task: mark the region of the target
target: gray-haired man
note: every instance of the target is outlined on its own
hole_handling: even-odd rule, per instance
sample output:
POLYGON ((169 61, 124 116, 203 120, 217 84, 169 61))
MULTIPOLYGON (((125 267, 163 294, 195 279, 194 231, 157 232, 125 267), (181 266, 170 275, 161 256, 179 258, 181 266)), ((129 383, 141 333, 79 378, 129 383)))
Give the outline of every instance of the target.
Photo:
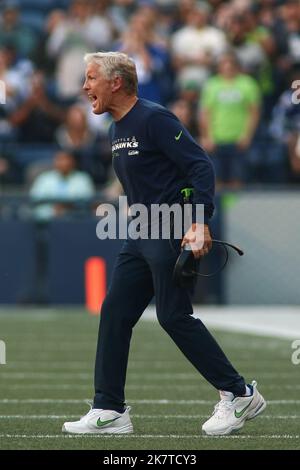
POLYGON ((114 120, 110 133, 113 153, 113 165, 128 198, 129 205, 141 203, 148 207, 152 204, 173 204, 181 201, 180 189, 193 185, 194 191, 193 203, 204 205, 204 221, 200 222, 193 217, 191 225, 182 239, 138 239, 130 238, 126 240, 117 260, 110 288, 102 307, 95 370, 95 394, 93 407, 80 421, 64 423, 63 431, 73 433, 132 433, 133 428, 125 402, 124 391, 130 342, 133 328, 155 293, 158 321, 191 363, 222 395, 212 417, 202 427, 207 434, 227 434, 242 427, 246 420, 254 417, 265 408, 265 401, 256 388, 256 382, 246 385, 244 380, 233 367, 215 340, 200 320, 194 318, 189 289, 176 285, 171 275, 182 245, 190 244, 196 258, 203 256, 210 250, 212 242, 208 225, 208 221, 213 212, 214 176, 213 168, 208 156, 197 144, 175 116, 165 108, 137 97, 137 77, 134 63, 127 55, 119 53, 96 53, 86 55, 87 68, 84 89, 91 100, 94 113, 99 114, 108 111, 114 120))

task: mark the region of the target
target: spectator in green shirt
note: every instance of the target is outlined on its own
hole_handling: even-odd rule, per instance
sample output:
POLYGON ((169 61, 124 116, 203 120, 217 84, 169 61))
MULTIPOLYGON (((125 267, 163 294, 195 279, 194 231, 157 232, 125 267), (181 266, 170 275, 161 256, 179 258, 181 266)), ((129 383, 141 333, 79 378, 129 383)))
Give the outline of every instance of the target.
POLYGON ((212 154, 217 176, 218 188, 236 189, 242 185, 245 177, 245 154, 250 146, 259 121, 260 111, 260 92, 256 81, 250 76, 240 72, 239 65, 234 54, 228 52, 219 59, 218 69, 219 73, 208 80, 202 92, 200 122, 200 133, 203 147, 212 154))

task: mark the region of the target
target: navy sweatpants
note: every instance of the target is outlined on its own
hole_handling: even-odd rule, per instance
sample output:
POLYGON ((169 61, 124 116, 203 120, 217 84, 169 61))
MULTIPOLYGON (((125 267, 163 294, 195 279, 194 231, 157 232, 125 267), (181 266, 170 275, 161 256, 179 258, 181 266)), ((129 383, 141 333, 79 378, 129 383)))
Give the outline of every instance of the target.
POLYGON ((233 367, 215 340, 201 321, 191 316, 193 312, 188 289, 176 286, 171 278, 176 259, 180 250, 180 240, 173 240, 173 250, 168 240, 145 240, 141 239, 126 241, 117 259, 111 284, 102 307, 97 348, 95 368, 95 387, 94 408, 110 409, 122 412, 125 405, 124 391, 128 358, 131 337, 133 328, 155 293, 157 315, 158 321, 186 357, 205 378, 209 382, 219 390, 230 391, 237 395, 245 394, 245 381, 233 367))

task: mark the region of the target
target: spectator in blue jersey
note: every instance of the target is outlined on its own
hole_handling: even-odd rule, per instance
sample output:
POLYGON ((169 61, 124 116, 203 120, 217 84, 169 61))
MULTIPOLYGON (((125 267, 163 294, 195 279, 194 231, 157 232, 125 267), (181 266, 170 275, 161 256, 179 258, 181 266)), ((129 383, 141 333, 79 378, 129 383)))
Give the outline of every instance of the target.
POLYGON ((127 196, 129 205, 141 203, 149 209, 153 203, 170 205, 181 201, 181 189, 192 185, 194 189, 193 203, 204 205, 204 221, 193 217, 190 227, 181 239, 159 237, 155 239, 130 237, 126 240, 117 260, 108 294, 102 306, 95 369, 95 394, 92 409, 78 421, 64 423, 63 432, 79 434, 92 433, 131 433, 133 429, 129 414, 130 407, 126 407, 124 392, 130 342, 133 328, 155 294, 158 322, 194 367, 220 392, 221 398, 211 418, 204 423, 202 430, 211 435, 227 434, 242 427, 246 420, 259 414, 267 405, 257 390, 255 380, 248 386, 231 364, 219 346, 200 320, 192 316, 193 311, 188 287, 180 287, 174 282, 172 274, 181 246, 190 245, 196 259, 210 252, 212 241, 208 224, 214 208, 214 174, 212 165, 206 153, 197 144, 175 115, 160 105, 137 97, 137 76, 134 62, 126 54, 115 52, 86 54, 85 59, 87 65, 84 89, 90 99, 94 114, 109 112, 113 119, 110 135, 114 157, 113 162, 114 168, 127 196), (129 145, 134 141, 134 153, 129 145))

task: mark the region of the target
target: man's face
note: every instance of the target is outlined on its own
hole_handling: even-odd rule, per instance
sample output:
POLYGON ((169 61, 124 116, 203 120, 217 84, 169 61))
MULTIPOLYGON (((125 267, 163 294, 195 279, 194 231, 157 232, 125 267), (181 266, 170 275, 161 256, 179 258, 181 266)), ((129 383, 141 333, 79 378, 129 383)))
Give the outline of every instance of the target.
POLYGON ((92 104, 93 113, 97 114, 101 114, 109 110, 111 100, 112 96, 112 81, 105 78, 104 77, 99 66, 95 63, 91 63, 87 65, 86 72, 86 76, 83 88, 92 104))
POLYGON ((55 155, 54 162, 54 166, 55 170, 65 176, 69 175, 75 169, 76 165, 75 160, 73 156, 67 153, 63 152, 60 152, 55 155))
POLYGON ((188 24, 196 28, 203 28, 207 23, 207 14, 201 10, 196 8, 192 9, 188 16, 188 24))
POLYGON ((221 60, 219 64, 219 73, 225 76, 234 76, 237 72, 237 66, 235 62, 232 58, 224 56, 221 60))
POLYGON ((18 19, 19 13, 17 9, 15 8, 8 8, 4 11, 3 15, 4 23, 6 27, 14 27, 16 24, 18 19))

